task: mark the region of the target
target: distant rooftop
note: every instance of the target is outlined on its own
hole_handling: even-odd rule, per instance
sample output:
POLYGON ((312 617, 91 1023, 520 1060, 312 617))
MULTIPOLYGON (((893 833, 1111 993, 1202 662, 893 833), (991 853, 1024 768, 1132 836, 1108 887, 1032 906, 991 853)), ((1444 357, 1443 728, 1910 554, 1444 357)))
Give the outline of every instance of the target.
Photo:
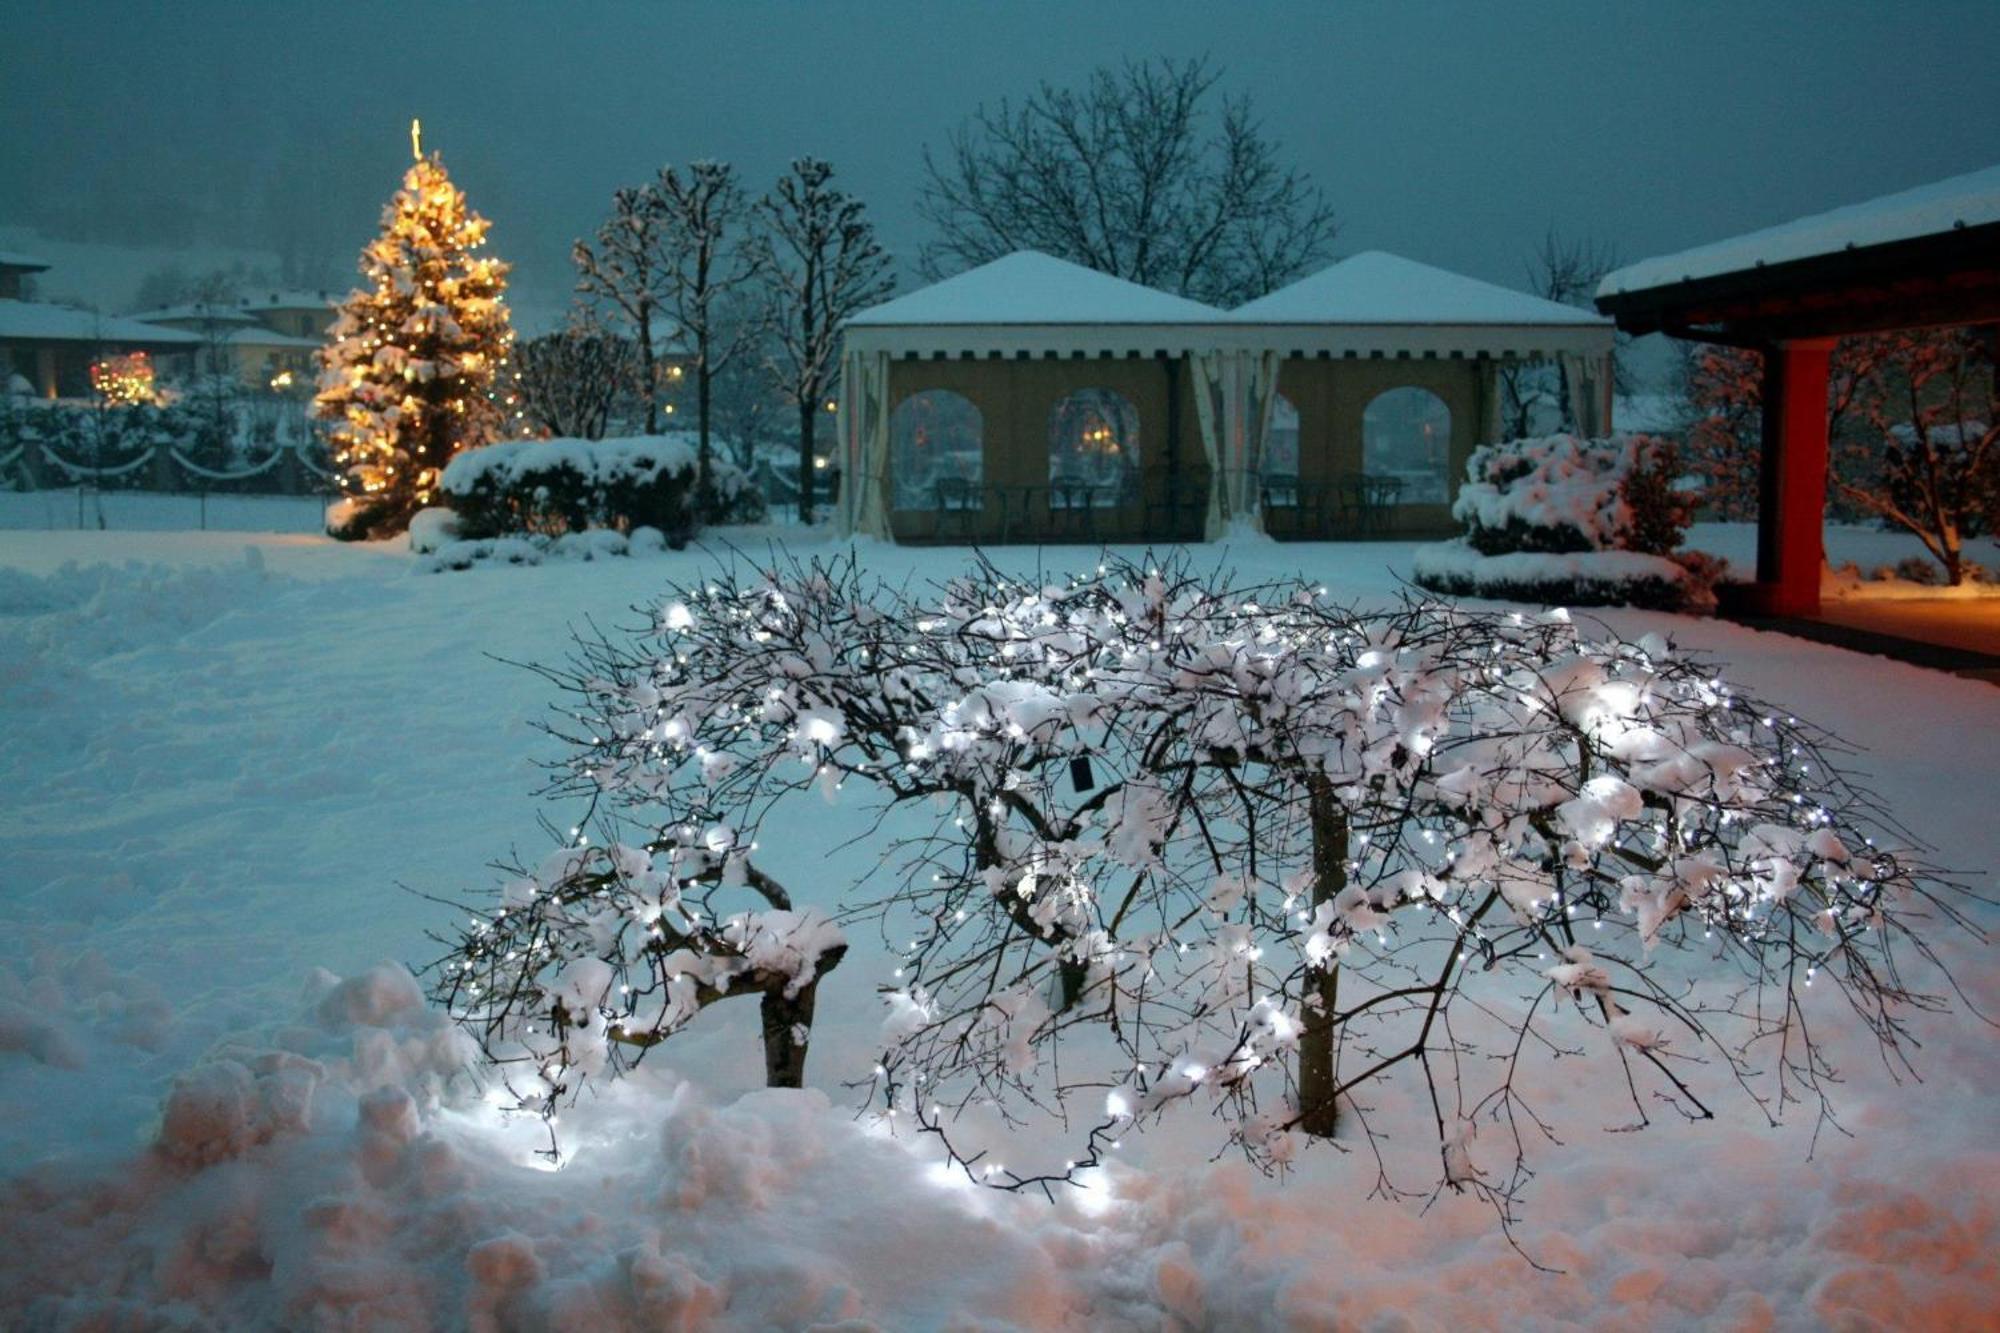
POLYGON ((48 270, 51 266, 49 262, 23 252, 0 250, 0 269, 6 269, 22 272, 36 272, 48 270))
POLYGON ((1367 250, 1230 311, 1226 317, 1231 323, 1472 326, 1483 325, 1553 325, 1610 326, 1610 320, 1594 313, 1383 252, 1367 250))
POLYGON ((1608 274, 1597 289, 1600 298, 1653 289, 1789 262, 1920 238, 2000 222, 2000 164, 1930 184, 1846 206, 1680 252, 1643 260, 1608 274))
POLYGON ((327 290, 287 289, 268 289, 245 295, 239 302, 239 308, 250 311, 293 310, 326 310, 334 304, 337 298, 333 293, 327 290))
POLYGON ((175 321, 192 321, 234 324, 256 324, 255 317, 235 307, 199 302, 179 304, 131 314, 127 318, 147 323, 169 323, 175 321))
POLYGON ((143 346, 198 345, 202 340, 198 334, 51 303, 0 299, 0 339, 32 341, 61 341, 143 346))

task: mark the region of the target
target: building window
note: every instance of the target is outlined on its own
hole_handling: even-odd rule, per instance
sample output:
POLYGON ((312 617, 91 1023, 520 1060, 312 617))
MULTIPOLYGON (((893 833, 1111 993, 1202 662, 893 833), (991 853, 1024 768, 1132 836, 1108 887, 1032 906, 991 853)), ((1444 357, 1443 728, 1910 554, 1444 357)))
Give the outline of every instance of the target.
POLYGON ((1129 398, 1113 389, 1092 388, 1073 392, 1056 403, 1049 420, 1049 475, 1052 507, 1108 507, 1134 502, 1139 495, 1140 425, 1138 410, 1129 398))
POLYGON ((1442 504, 1448 499, 1451 425, 1450 411, 1442 399, 1425 388, 1402 387, 1380 393, 1365 409, 1362 423, 1364 472, 1371 477, 1396 480, 1399 504, 1442 504))
POLYGON ((890 445, 894 506, 898 510, 974 509, 983 508, 983 425, 980 411, 968 398, 950 390, 932 389, 912 394, 897 405, 890 416, 890 445))

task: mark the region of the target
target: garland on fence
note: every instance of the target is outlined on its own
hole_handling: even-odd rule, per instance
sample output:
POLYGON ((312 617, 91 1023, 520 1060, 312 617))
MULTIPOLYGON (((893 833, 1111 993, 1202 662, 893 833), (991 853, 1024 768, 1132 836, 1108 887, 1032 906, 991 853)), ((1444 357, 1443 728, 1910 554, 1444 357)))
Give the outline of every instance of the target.
MULTIPOLYGON (((238 481, 267 473, 279 463, 287 452, 293 453, 303 470, 323 478, 334 478, 337 474, 317 466, 309 457, 302 443, 276 445, 265 459, 251 467, 234 471, 212 470, 192 461, 171 446, 165 446, 168 458, 187 473, 212 481, 238 481)), ((77 463, 65 458, 45 442, 36 442, 43 457, 75 478, 112 478, 126 475, 153 461, 161 446, 150 447, 133 459, 117 465, 97 467, 77 463)), ((27 446, 22 444, 0 459, 0 470, 11 467, 25 455, 27 446)))
POLYGON ((96 478, 113 477, 125 475, 143 466, 152 460, 156 451, 151 447, 132 461, 113 467, 92 467, 73 463, 58 454, 46 444, 41 444, 43 457, 66 471, 73 477, 87 476, 96 478))
POLYGON ((289 451, 296 452, 296 446, 280 445, 275 447, 264 461, 246 469, 230 472, 210 470, 188 459, 177 450, 169 447, 169 455, 171 460, 189 472, 209 480, 234 481, 260 475, 268 471, 289 451))

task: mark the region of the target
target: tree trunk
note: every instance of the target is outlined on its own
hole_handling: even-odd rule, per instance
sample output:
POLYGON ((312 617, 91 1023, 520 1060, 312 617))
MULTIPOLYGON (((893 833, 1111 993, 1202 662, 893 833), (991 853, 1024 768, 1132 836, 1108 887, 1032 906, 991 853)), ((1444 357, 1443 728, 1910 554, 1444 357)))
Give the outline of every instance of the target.
POLYGON ((700 352, 697 374, 698 460, 696 491, 703 521, 707 520, 712 512, 710 468, 710 411, 712 376, 707 353, 707 347, 705 339, 700 352))
POLYGON ((817 404, 815 397, 802 396, 799 405, 800 423, 800 523, 809 525, 813 520, 816 479, 814 442, 816 418, 814 410, 817 404))
POLYGON ((787 998, 781 989, 768 990, 761 996, 761 1013, 768 1088, 801 1088, 816 997, 817 980, 802 987, 795 998, 787 998))
MULTIPOLYGON (((1335 1051, 1335 1022, 1339 966, 1332 958, 1312 982, 1303 1018, 1298 1057, 1298 1085, 1301 1129, 1311 1136, 1333 1138, 1337 1119, 1335 1051)), ((1312 900, 1314 906, 1333 900, 1345 886, 1349 836, 1346 818, 1328 778, 1316 773, 1306 779, 1315 873, 1312 900)))
POLYGON ((1088 979, 1089 971, 1087 963, 1073 959, 1062 959, 1059 964, 1060 995, 1061 1005, 1059 1012, 1067 1012, 1081 1000, 1088 979))
POLYGON ((651 435, 658 434, 658 427, 655 378, 656 374, 656 364, 651 335, 650 311, 642 311, 637 324, 637 330, 646 408, 645 434, 651 435))

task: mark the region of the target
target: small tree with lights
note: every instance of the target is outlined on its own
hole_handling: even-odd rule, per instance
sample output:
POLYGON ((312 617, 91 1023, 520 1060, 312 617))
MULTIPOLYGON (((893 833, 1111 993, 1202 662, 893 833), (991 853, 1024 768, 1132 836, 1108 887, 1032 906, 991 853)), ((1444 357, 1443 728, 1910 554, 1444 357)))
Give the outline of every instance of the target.
POLYGON ((335 511, 329 529, 337 538, 358 539, 395 534, 429 500, 443 467, 460 451, 491 442, 503 433, 506 414, 495 387, 514 338, 503 296, 509 265, 480 255, 490 223, 470 209, 436 153, 422 154, 416 122, 412 122, 413 163, 383 214, 381 234, 364 248, 358 265, 369 286, 350 293, 319 356, 321 374, 314 414, 331 424, 329 442, 346 499, 335 511))
POLYGON ((1368 1148, 1384 1196, 1468 1191, 1511 1220, 1536 1159, 1565 1147, 1543 1105, 1558 1060, 1585 1059, 1631 1098, 1633 1129, 1656 1113, 1710 1119, 1711 1085, 1736 1085, 1771 1123, 1796 1102, 1830 1124, 1835 1067, 1819 1033, 1848 1025, 1872 1035, 1892 1073, 1909 1067, 1915 1017, 1946 1004, 1930 937, 1969 921, 1966 890, 1929 869, 1867 793, 1840 773, 1835 739, 1733 688, 1654 634, 1630 643, 1556 613, 1531 618, 1414 599, 1388 611, 1350 612, 1303 582, 1239 585, 1182 557, 1020 579, 985 563, 927 591, 886 588, 845 559, 712 576, 670 591, 635 644, 588 636, 562 670, 555 789, 589 801, 591 812, 536 870, 516 870, 497 903, 472 908, 433 991, 474 1034, 522 1109, 551 1118, 588 1081, 617 1074, 728 994, 760 995, 770 1084, 800 1086, 815 983, 848 952, 839 924, 872 919, 893 944, 882 1055, 867 1081, 884 1122, 924 1135, 981 1184, 1054 1191, 1142 1126, 1177 1111, 1209 1115, 1218 1141, 1275 1170, 1315 1139, 1368 1148), (869 801, 870 889, 832 919, 794 902, 757 863, 762 831, 814 828, 801 808, 854 788, 869 801))

